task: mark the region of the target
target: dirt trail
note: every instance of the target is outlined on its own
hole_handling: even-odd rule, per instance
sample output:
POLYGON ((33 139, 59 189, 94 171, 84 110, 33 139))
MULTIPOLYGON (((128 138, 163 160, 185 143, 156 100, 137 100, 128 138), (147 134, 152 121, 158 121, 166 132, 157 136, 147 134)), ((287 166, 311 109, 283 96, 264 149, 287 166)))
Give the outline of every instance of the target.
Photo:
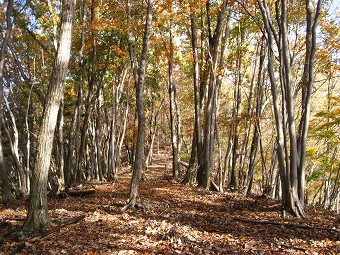
POLYGON ((25 215, 24 205, 16 209, 0 206, 0 246, 0 254, 9 254, 20 245, 24 246, 19 254, 181 254, 340 254, 340 225, 335 214, 316 209, 307 209, 308 215, 307 219, 298 219, 288 218, 283 220, 278 212, 279 202, 261 197, 245 197, 237 194, 212 192, 196 188, 174 183, 168 180, 171 173, 171 159, 165 154, 156 155, 152 165, 148 168, 147 175, 148 179, 141 182, 141 192, 145 209, 129 210, 125 212, 120 211, 128 199, 131 173, 128 168, 124 169, 118 183, 90 183, 96 188, 96 193, 85 197, 69 197, 65 199, 50 199, 49 204, 51 218, 55 226, 65 219, 82 215, 87 216, 81 222, 67 226, 52 234, 34 241, 19 242, 10 238, 6 233, 12 232, 19 228, 25 215), (265 221, 268 223, 260 223, 256 221, 265 221), (316 229, 321 227, 326 229, 316 229))

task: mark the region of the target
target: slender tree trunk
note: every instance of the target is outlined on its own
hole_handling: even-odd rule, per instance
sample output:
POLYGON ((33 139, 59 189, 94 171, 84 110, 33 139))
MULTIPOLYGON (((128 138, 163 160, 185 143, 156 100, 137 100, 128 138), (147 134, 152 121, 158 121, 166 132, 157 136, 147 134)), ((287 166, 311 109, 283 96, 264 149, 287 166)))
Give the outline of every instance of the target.
POLYGON ((159 107, 155 113, 152 115, 154 115, 152 118, 150 128, 150 142, 147 154, 146 155, 146 167, 151 163, 152 159, 154 142, 157 130, 158 120, 157 122, 159 115, 160 111, 163 106, 164 101, 164 97, 159 107))
MULTIPOLYGON (((11 35, 12 27, 12 23, 11 19, 13 8, 13 0, 8 0, 7 8, 6 13, 6 27, 5 36, 3 39, 0 50, 0 108, 0 120, 4 119, 3 118, 3 112, 2 108, 4 93, 4 87, 3 80, 5 61, 5 51, 7 47, 11 35)), ((11 187, 9 180, 9 172, 7 166, 6 167, 3 151, 2 142, 1 127, 0 123, 0 171, 1 177, 0 182, 1 180, 2 196, 2 204, 14 204, 14 199, 10 191, 11 187)))
POLYGON ((106 135, 101 133, 102 129, 102 114, 103 94, 104 87, 102 83, 97 94, 97 106, 95 120, 96 118, 95 125, 95 142, 97 149, 98 147, 98 152, 96 156, 96 164, 97 168, 100 178, 101 182, 104 178, 103 171, 104 171, 102 167, 103 165, 103 159, 104 151, 102 148, 102 141, 106 135))
POLYGON ((78 158, 79 151, 78 146, 78 139, 77 139, 79 131, 80 123, 80 114, 82 102, 83 90, 82 85, 82 81, 79 82, 79 83, 77 103, 75 107, 74 112, 69 130, 68 141, 67 152, 65 160, 65 165, 64 169, 65 177, 65 184, 67 187, 71 186, 74 182, 76 178, 75 176, 76 174, 76 168, 78 165, 79 156, 78 158), (75 158, 75 162, 73 162, 74 157, 75 158))
MULTIPOLYGON (((216 117, 218 105, 218 101, 219 87, 217 82, 217 78, 216 71, 218 67, 218 55, 220 43, 220 40, 225 22, 226 12, 226 1, 223 1, 220 8, 217 21, 216 28, 213 35, 209 29, 209 56, 211 70, 210 71, 208 94, 207 98, 206 107, 205 118, 204 135, 202 155, 202 163, 199 167, 199 171, 200 175, 198 179, 198 186, 208 189, 210 188, 211 180, 211 170, 214 162, 213 158, 214 154, 215 138, 215 131, 216 117)), ((207 5, 207 10, 208 20, 210 14, 209 12, 210 4, 208 0, 207 5)), ((210 30, 211 28, 211 24, 207 24, 210 30)))
POLYGON ((193 180, 193 168, 195 163, 196 157, 198 161, 198 165, 200 165, 202 145, 201 109, 201 95, 199 85, 200 84, 199 79, 200 74, 199 63, 198 51, 197 38, 197 30, 195 10, 191 7, 190 11, 191 13, 191 42, 193 58, 194 59, 193 66, 193 71, 194 93, 194 107, 195 111, 194 132, 192 142, 191 150, 191 154, 189 162, 189 166, 186 173, 185 177, 183 181, 184 184, 190 184, 193 180))
POLYGON ((27 181, 22 164, 20 159, 19 152, 19 146, 18 148, 19 140, 19 135, 17 127, 15 118, 10 106, 6 97, 3 97, 7 110, 7 111, 10 116, 13 133, 13 140, 8 127, 7 128, 7 123, 6 123, 3 115, 2 119, 2 123, 3 127, 7 135, 9 142, 12 154, 14 158, 15 165, 17 169, 19 182, 19 189, 22 194, 26 195, 28 194, 27 181))
MULTIPOLYGON (((259 7, 260 7, 264 22, 266 31, 268 36, 267 35, 268 51, 268 72, 270 80, 272 97, 273 99, 273 104, 275 120, 275 124, 277 131, 277 152, 279 167, 280 178, 282 187, 282 205, 285 210, 287 206, 287 195, 288 190, 287 189, 288 185, 286 177, 284 158, 284 137, 281 117, 280 114, 280 109, 278 99, 277 85, 276 82, 274 68, 273 36, 271 28, 270 20, 268 12, 268 8, 265 4, 258 0, 259 7)), ((276 42, 277 40, 275 36, 276 42)))
POLYGON ((170 126, 171 130, 172 152, 172 176, 175 181, 177 181, 179 177, 180 159, 180 148, 179 124, 178 111, 179 111, 177 103, 176 92, 176 86, 174 82, 173 72, 174 60, 174 48, 172 34, 170 27, 169 50, 168 48, 169 53, 168 60, 168 73, 169 87, 168 92, 169 90, 170 112, 170 126))
POLYGON ((189 164, 183 180, 182 183, 185 185, 189 184, 191 185, 193 181, 194 175, 194 169, 195 163, 197 156, 197 146, 196 131, 196 127, 194 127, 194 133, 192 139, 192 144, 191 153, 189 161, 189 164))
POLYGON ((136 149, 135 158, 133 165, 133 170, 130 188, 130 197, 127 205, 123 207, 123 211, 129 208, 134 208, 136 204, 140 203, 139 184, 142 172, 143 172, 145 163, 144 160, 144 148, 145 126, 145 120, 144 97, 144 84, 146 69, 148 50, 148 46, 150 37, 150 33, 152 20, 153 4, 153 0, 148 0, 146 19, 143 41, 140 63, 139 67, 137 83, 135 84, 136 94, 136 107, 138 122, 138 128, 136 149))
POLYGON ((298 138, 296 133, 293 91, 292 70, 288 38, 287 0, 281 0, 281 5, 276 1, 276 18, 278 29, 277 32, 271 18, 270 11, 266 2, 261 0, 257 0, 264 22, 269 47, 268 68, 271 85, 271 90, 274 103, 274 112, 278 137, 278 145, 277 149, 280 175, 282 184, 282 201, 283 209, 288 211, 298 217, 304 217, 304 195, 306 143, 309 119, 311 91, 314 81, 314 75, 313 70, 316 40, 316 29, 322 6, 322 0, 317 1, 316 11, 313 21, 312 4, 309 0, 306 3, 307 22, 306 43, 306 56, 304 73, 302 79, 303 88, 302 93, 302 107, 303 111, 299 127, 298 138), (280 61, 280 78, 282 94, 282 104, 281 113, 278 105, 275 75, 273 67, 274 66, 273 37, 275 40, 280 61), (287 119, 287 134, 285 131, 286 117, 287 119))
POLYGON ((258 72, 257 77, 257 81, 256 104, 254 117, 255 121, 252 141, 249 156, 249 160, 247 178, 245 188, 245 194, 250 195, 252 190, 253 180, 255 165, 256 157, 259 145, 260 145, 260 126, 261 112, 261 108, 263 104, 263 69, 265 57, 264 37, 262 37, 260 49, 260 56, 258 72))
POLYGON ((117 89, 113 88, 114 93, 113 94, 114 101, 113 104, 113 111, 110 132, 109 147, 108 154, 109 152, 108 159, 108 180, 111 181, 117 181, 118 179, 117 166, 117 162, 118 158, 117 157, 118 151, 116 151, 116 146, 117 126, 118 116, 117 116, 120 103, 121 95, 122 94, 125 81, 125 78, 128 70, 126 69, 125 69, 120 78, 119 84, 118 84, 116 88, 117 89))
POLYGON ((31 145, 30 126, 28 120, 29 114, 32 109, 31 104, 31 98, 33 86, 32 84, 30 89, 29 96, 29 97, 27 101, 27 107, 25 117, 26 138, 26 145, 24 150, 25 160, 25 172, 27 195, 29 194, 30 190, 30 173, 31 173, 30 169, 31 169, 30 165, 31 159, 30 155, 31 151, 31 145))
POLYGON ((59 112, 57 122, 57 138, 59 151, 58 152, 58 159, 59 157, 57 168, 58 166, 59 171, 58 188, 58 192, 64 192, 65 188, 65 174, 64 167, 65 163, 64 152, 64 136, 63 132, 64 122, 64 98, 63 95, 60 104, 59 112))
MULTIPOLYGON (((69 130, 68 139, 67 154, 66 154, 64 171, 65 173, 65 186, 71 186, 75 182, 77 169, 79 158, 79 143, 78 139, 80 127, 80 119, 81 111, 83 100, 83 74, 81 74, 79 80, 77 81, 78 85, 78 93, 76 106, 74 108, 74 112, 69 130)), ((84 62, 83 55, 84 57, 85 37, 85 28, 84 24, 86 19, 86 1, 82 0, 80 10, 80 17, 79 17, 81 28, 80 38, 81 44, 78 55, 77 64, 78 68, 83 68, 84 62)))
MULTIPOLYGON (((91 62, 90 75, 88 83, 88 91, 85 102, 85 114, 83 124, 81 128, 81 134, 77 163, 74 182, 78 182, 82 181, 82 172, 83 158, 85 153, 86 141, 89 125, 90 119, 93 109, 94 102, 93 99, 95 95, 95 89, 94 87, 96 82, 98 81, 97 76, 98 69, 97 66, 97 43, 95 37, 95 32, 92 28, 91 33, 91 52, 90 56, 91 62)), ((90 11, 90 16, 91 24, 97 20, 97 10, 98 6, 97 4, 97 0, 91 0, 90 11)))
POLYGON ((338 168, 336 174, 336 175, 332 189, 332 191, 330 193, 330 203, 327 209, 330 210, 334 210, 337 204, 337 200, 336 202, 339 192, 339 187, 340 171, 340 167, 338 164, 338 168))
MULTIPOLYGON (((116 156, 118 164, 116 165, 120 165, 121 163, 121 153, 124 140, 126 132, 127 123, 129 111, 129 103, 127 100, 126 106, 124 118, 123 125, 119 139, 118 149, 117 156, 116 156)), ((118 172, 116 169, 116 174, 118 174, 118 172)))
POLYGON ((299 158, 299 162, 297 171, 298 179, 298 195, 301 203, 304 204, 305 170, 306 148, 308 130, 310 117, 310 109, 312 90, 314 83, 315 78, 314 71, 314 63, 316 48, 316 41, 318 21, 319 21, 323 4, 323 0, 318 0, 315 15, 313 15, 313 8, 311 0, 306 0, 306 19, 307 23, 306 32, 306 51, 304 71, 302 81, 302 114, 299 127, 298 145, 299 158))
POLYGON ((50 78, 49 87, 46 99, 46 103, 39 135, 37 148, 36 161, 32 174, 32 178, 30 194, 28 205, 28 214, 25 222, 23 226, 24 231, 42 231, 50 226, 50 222, 48 214, 47 199, 47 190, 48 174, 50 163, 51 152, 53 145, 53 140, 54 132, 57 120, 57 116, 62 96, 64 83, 66 77, 68 64, 70 56, 72 32, 75 6, 75 0, 64 0, 62 5, 61 20, 61 28, 60 33, 59 46, 50 78))
MULTIPOLYGON (((32 93, 34 88, 32 81, 32 75, 27 76, 21 62, 20 62, 12 45, 9 43, 9 47, 11 51, 13 57, 18 71, 23 78, 29 88, 29 93, 27 101, 27 106, 25 110, 25 129, 27 130, 22 130, 23 146, 21 149, 24 155, 24 163, 20 163, 23 165, 23 169, 25 178, 24 182, 26 186, 24 188, 24 194, 27 195, 29 194, 30 178, 31 159, 30 155, 31 143, 31 138, 30 134, 32 125, 29 125, 28 120, 29 115, 33 112, 31 102, 32 93), (24 145, 25 142, 25 147, 24 145)), ((28 64, 28 71, 30 69, 30 64, 28 64)), ((33 63, 35 62, 35 58, 33 56, 33 63)), ((31 61, 28 59, 28 63, 31 61)))

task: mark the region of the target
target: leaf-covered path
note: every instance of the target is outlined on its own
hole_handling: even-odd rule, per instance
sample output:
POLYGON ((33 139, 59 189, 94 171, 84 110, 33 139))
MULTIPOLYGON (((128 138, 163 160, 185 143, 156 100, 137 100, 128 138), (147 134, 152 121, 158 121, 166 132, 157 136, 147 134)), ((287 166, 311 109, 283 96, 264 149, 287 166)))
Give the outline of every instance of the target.
POLYGON ((308 215, 306 219, 282 218, 278 211, 280 202, 262 197, 245 197, 237 194, 212 192, 171 182, 167 178, 170 174, 170 159, 163 155, 156 155, 156 159, 147 171, 148 180, 141 182, 141 191, 145 208, 132 211, 121 212, 121 208, 128 198, 129 190, 130 173, 127 168, 118 183, 96 183, 86 184, 95 187, 96 193, 83 197, 68 197, 64 199, 50 199, 49 204, 51 220, 56 231, 45 236, 36 236, 29 240, 20 240, 12 235, 22 224, 26 214, 23 202, 16 208, 0 206, 0 254, 136 254, 340 254, 340 230, 339 217, 332 213, 313 208, 307 208, 308 215), (79 216, 85 216, 81 221, 64 226, 65 221, 79 216))

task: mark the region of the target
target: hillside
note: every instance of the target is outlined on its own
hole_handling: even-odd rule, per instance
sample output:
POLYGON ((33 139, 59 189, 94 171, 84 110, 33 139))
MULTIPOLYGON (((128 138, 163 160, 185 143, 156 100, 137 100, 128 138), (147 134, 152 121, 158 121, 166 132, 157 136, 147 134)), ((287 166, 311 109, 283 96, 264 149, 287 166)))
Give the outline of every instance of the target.
POLYGON ((44 237, 40 236, 18 241, 18 235, 12 235, 22 224, 25 217, 24 201, 16 208, 0 206, 0 254, 90 254, 278 254, 340 254, 340 228, 339 217, 333 213, 315 208, 307 208, 307 219, 295 219, 289 216, 283 220, 279 212, 280 202, 263 197, 245 197, 237 194, 227 193, 222 194, 174 183, 168 180, 165 170, 169 168, 170 161, 163 155, 158 155, 147 173, 148 180, 141 182, 141 191, 145 208, 122 212, 120 208, 124 205, 128 197, 130 174, 127 168, 118 183, 85 183, 82 188, 95 187, 96 193, 82 197, 68 197, 64 199, 49 199, 49 207, 54 229, 44 237), (69 220, 75 218, 81 216, 78 222, 62 225, 69 220))

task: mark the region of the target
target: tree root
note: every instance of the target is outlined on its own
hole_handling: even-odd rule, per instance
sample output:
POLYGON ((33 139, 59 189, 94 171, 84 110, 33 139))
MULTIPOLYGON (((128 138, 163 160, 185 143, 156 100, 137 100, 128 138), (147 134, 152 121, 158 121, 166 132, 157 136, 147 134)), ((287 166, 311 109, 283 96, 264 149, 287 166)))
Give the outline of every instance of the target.
POLYGON ((131 209, 132 210, 136 209, 140 209, 145 212, 148 212, 150 206, 149 206, 145 203, 144 203, 140 197, 139 195, 137 198, 131 197, 133 198, 130 198, 125 206, 121 208, 121 211, 124 212, 127 210, 131 209))

